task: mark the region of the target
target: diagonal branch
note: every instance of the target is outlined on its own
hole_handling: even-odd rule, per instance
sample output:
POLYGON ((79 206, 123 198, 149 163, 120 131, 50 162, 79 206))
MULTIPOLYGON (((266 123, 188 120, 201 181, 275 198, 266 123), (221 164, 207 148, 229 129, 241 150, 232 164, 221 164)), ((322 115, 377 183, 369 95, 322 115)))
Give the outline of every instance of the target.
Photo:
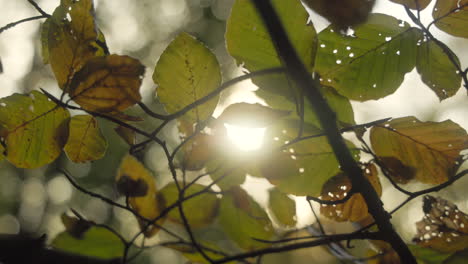
POLYGON ((254 4, 260 14, 276 48, 278 54, 290 77, 304 92, 313 107, 326 134, 329 142, 342 169, 348 176, 356 191, 362 194, 365 200, 369 210, 385 240, 389 243, 398 254, 402 263, 416 263, 416 260, 403 240, 394 229, 390 221, 390 214, 383 209, 383 204, 378 195, 370 183, 364 176, 358 165, 354 160, 346 145, 337 125, 336 115, 332 110, 319 90, 318 84, 307 70, 298 56, 289 40, 282 24, 270 1, 266 0, 254 0, 254 4))

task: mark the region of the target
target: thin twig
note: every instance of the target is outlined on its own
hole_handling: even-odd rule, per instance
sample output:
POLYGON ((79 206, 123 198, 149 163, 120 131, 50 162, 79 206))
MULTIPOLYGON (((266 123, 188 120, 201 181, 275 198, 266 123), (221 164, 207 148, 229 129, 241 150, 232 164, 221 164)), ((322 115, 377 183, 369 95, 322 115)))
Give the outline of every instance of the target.
POLYGON ((10 23, 0 28, 0 34, 4 32, 3 31, 7 30, 17 25, 25 22, 32 21, 44 18, 47 18, 47 16, 41 15, 40 16, 36 16, 23 19, 10 23))
POLYGON ((27 0, 40 14, 46 17, 50 17, 50 15, 43 10, 34 0, 27 0))

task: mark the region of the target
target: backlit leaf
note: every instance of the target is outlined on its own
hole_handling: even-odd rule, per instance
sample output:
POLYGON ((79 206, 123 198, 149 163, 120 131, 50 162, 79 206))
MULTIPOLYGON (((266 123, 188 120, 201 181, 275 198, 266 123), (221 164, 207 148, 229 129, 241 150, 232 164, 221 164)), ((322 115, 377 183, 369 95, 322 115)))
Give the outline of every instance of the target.
MULTIPOLYGON (((204 263, 208 264, 209 263, 200 253, 194 246, 186 244, 178 244, 174 243, 172 244, 166 243, 162 245, 168 248, 170 248, 179 252, 186 258, 191 262, 188 263, 199 263, 204 264, 204 263)), ((209 242, 198 239, 197 240, 198 244, 203 244, 204 246, 208 246, 209 248, 218 250, 222 253, 222 250, 220 250, 218 245, 213 243, 214 242, 209 242)), ((211 251, 207 250, 204 250, 205 254, 207 254, 210 258, 215 259, 224 257, 223 255, 215 253, 211 251)), ((229 263, 234 263, 232 262, 226 262, 229 263)))
MULTIPOLYGON (((322 94, 325 98, 332 109, 336 114, 339 121, 345 124, 355 124, 353 110, 349 99, 339 94, 332 88, 322 86, 321 89, 322 94)), ((278 110, 287 111, 291 111, 291 114, 286 117, 286 118, 299 120, 299 116, 297 113, 297 108, 296 103, 282 96, 271 93, 262 89, 256 90, 256 95, 260 97, 271 107, 278 110)), ((320 128, 321 125, 316 114, 308 100, 305 100, 304 105, 304 120, 308 123, 320 128)))
POLYGON ((285 194, 281 192, 276 188, 269 189, 269 206, 274 216, 278 221, 278 222, 287 227, 296 227, 296 204, 294 200, 289 197, 285 194))
POLYGON ((463 250, 468 248, 468 215, 460 211, 456 205, 451 202, 439 197, 434 197, 426 195, 423 201, 423 210, 425 215, 422 220, 416 223, 417 233, 413 239, 418 245, 434 249, 438 251, 448 253, 463 250))
MULTIPOLYGON (((219 200, 215 194, 206 192, 202 194, 183 202, 183 208, 189 224, 193 228, 197 228, 205 226, 211 223, 215 220, 218 213, 219 205, 219 200)), ((171 183, 161 190, 161 194, 164 198, 167 205, 171 205, 177 201, 179 197, 179 193, 175 184, 171 183)), ((186 197, 204 190, 205 186, 197 184, 192 184, 185 192, 184 196, 186 197)), ((183 223, 177 208, 170 211, 168 215, 169 219, 181 224, 183 223)))
MULTIPOLYGON (((457 161, 460 157, 460 151, 468 148, 468 136, 465 130, 455 123, 450 120, 442 122, 422 122, 413 117, 404 117, 389 121, 387 123, 375 126, 371 130, 370 139, 375 152, 379 157, 383 157, 383 162, 388 157, 392 157, 399 160, 401 165, 410 170, 415 170, 414 178, 424 183, 439 184, 444 182, 452 176, 457 165, 457 161)), ((393 162, 392 164, 385 164, 391 171, 393 164, 398 164, 393 162)), ((391 175, 398 180, 400 175, 391 175)), ((402 182, 409 181, 406 176, 402 182)), ((396 167, 395 171, 400 170, 396 167)))
MULTIPOLYGON (((181 33, 168 46, 161 56, 155 68, 153 75, 154 82, 158 85, 157 90, 157 96, 162 103, 164 103, 167 112, 174 113, 197 100, 202 98, 217 88, 221 83, 221 76, 219 64, 214 54, 203 44, 187 33, 181 33)), ((204 120, 211 116, 217 104, 218 96, 191 110, 183 116, 192 123, 204 120)))
POLYGON ((223 229, 232 240, 237 243, 238 246, 246 250, 252 250, 267 247, 267 244, 255 240, 252 238, 267 240, 271 240, 274 236, 274 230, 271 222, 266 213, 244 190, 239 187, 234 187, 224 193, 221 202, 219 220, 219 222, 223 229))
POLYGON ((434 7, 432 15, 435 20, 435 25, 441 30, 451 35, 459 37, 468 38, 468 0, 437 0, 435 7, 434 7))
POLYGON ((28 95, 16 94, 0 99, 0 133, 5 139, 8 161, 17 167, 24 168, 37 168, 47 164, 53 161, 59 156, 67 138, 67 123, 69 116, 68 110, 59 107, 48 99, 45 95, 37 91, 33 91, 28 95))
MULTIPOLYGON (((226 43, 228 51, 236 60, 238 65, 242 65, 251 72, 274 67, 281 66, 280 61, 268 32, 265 27, 251 0, 236 0, 232 8, 231 14, 227 22, 226 31, 226 43)), ((313 69, 316 50, 316 33, 313 26, 306 24, 309 16, 300 1, 295 1, 273 0, 272 3, 285 29, 288 36, 298 55, 309 70, 313 69)), ((253 78, 253 82, 260 87, 274 93, 282 95, 289 98, 295 98, 296 96, 284 74, 277 74, 264 77, 253 78)))
POLYGON ((401 4, 411 9, 416 10, 422 10, 426 8, 429 4, 432 1, 430 0, 389 0, 396 3, 401 4))
POLYGON ((212 151, 210 145, 213 139, 213 136, 203 133, 199 133, 183 145, 183 152, 182 167, 186 170, 190 170, 194 171, 201 170, 210 159, 212 156, 212 151))
MULTIPOLYGON (((370 216, 368 212, 368 208, 366 203, 361 194, 353 194, 351 198, 344 203, 333 205, 322 204, 320 207, 321 214, 329 218, 339 222, 346 221, 350 221, 357 222, 365 219, 370 216)), ((343 172, 330 179, 322 186, 321 199, 333 201, 340 200, 346 197, 353 186, 348 178, 343 172)), ((376 168, 372 163, 363 168, 363 172, 365 176, 370 182, 379 196, 381 195, 382 189, 376 168)))
POLYGON ((439 264, 444 263, 444 260, 448 258, 450 254, 437 251, 430 248, 427 248, 416 245, 408 245, 409 249, 410 248, 411 252, 417 259, 418 260, 423 262, 423 264, 439 264))
POLYGON ((140 101, 141 97, 139 91, 145 68, 138 60, 127 56, 113 55, 102 57, 97 57, 90 59, 82 69, 74 75, 73 79, 70 85, 70 95, 74 101, 85 109, 90 111, 107 112, 120 112, 140 101))
POLYGON ((51 66, 59 85, 62 89, 68 84, 72 77, 89 59, 99 55, 104 55, 105 53, 101 47, 106 43, 98 44, 98 35, 94 19, 94 9, 92 0, 83 0, 79 1, 67 0, 61 0, 61 4, 56 8, 52 16, 46 20, 42 28, 42 34, 41 34, 43 57, 45 63, 49 62, 51 66))
POLYGON ((265 127, 269 125, 279 119, 289 115, 290 111, 272 109, 272 108, 258 104, 240 103, 236 103, 228 106, 218 118, 218 121, 244 127, 261 128, 265 127))
MULTIPOLYGON (((448 98, 456 94, 460 87, 462 78, 457 72, 457 69, 443 49, 432 40, 423 42, 418 48, 417 59, 416 65, 418 72, 421 76, 423 82, 436 93, 440 100, 448 98)), ((450 51, 450 50, 445 44, 441 43, 454 57, 458 65, 460 65, 459 61, 456 55, 450 51)))
POLYGON ((240 186, 245 181, 247 172, 244 168, 245 164, 241 167, 242 166, 233 166, 228 160, 224 159, 218 157, 218 158, 210 160, 207 164, 207 170, 210 174, 211 179, 216 182, 217 185, 223 190, 228 190, 235 186, 240 186))
POLYGON ((69 253, 92 257, 105 259, 118 258, 122 256, 124 252, 124 245, 117 235, 105 228, 99 227, 92 227, 84 233, 81 239, 76 238, 66 231, 61 233, 52 241, 51 245, 54 249, 58 249, 69 253))
POLYGON ((304 3, 310 8, 322 16, 328 19, 333 25, 339 29, 344 29, 348 27, 357 25, 366 21, 373 7, 375 0, 305 0, 304 3))
MULTIPOLYGON (((164 209, 165 205, 164 201, 157 192, 156 185, 154 178, 148 170, 135 158, 130 155, 126 155, 123 159, 117 173, 116 182, 118 183, 122 178, 127 177, 131 179, 135 182, 142 181, 146 184, 147 190, 144 196, 138 197, 129 197, 129 203, 132 209, 133 209, 142 216, 147 219, 153 219, 160 215, 160 212, 164 209)), ((146 237, 150 237, 157 233, 159 229, 156 225, 151 225, 144 233, 146 237)), ((140 226, 143 228, 147 222, 139 220, 140 226)), ((164 217, 156 222, 160 226, 164 221, 164 217)), ((120 190, 125 188, 119 187, 120 190)))
MULTIPOLYGON (((261 174, 281 191, 288 194, 318 196, 322 186, 329 178, 339 173, 340 171, 338 162, 325 136, 306 139, 290 145, 282 150, 273 149, 268 155, 262 158, 259 165, 261 174)), ((286 120, 266 130, 265 138, 267 146, 277 147, 287 143, 294 139, 298 134, 298 122, 293 120, 286 120)), ((309 124, 305 124, 303 136, 310 136, 323 132, 309 124)), ((358 158, 358 151, 353 150, 353 154, 358 158)), ((350 147, 353 145, 347 142, 350 147)))
POLYGON ((100 130, 96 119, 89 115, 78 115, 72 117, 69 124, 69 137, 64 149, 70 159, 74 162, 85 162, 97 160, 103 157, 107 148, 107 142, 100 130))
POLYGON ((416 62, 417 42, 422 36, 421 31, 415 28, 410 28, 409 24, 387 15, 381 14, 372 14, 366 23, 356 26, 352 34, 344 35, 330 27, 323 30, 319 35, 319 45, 316 63, 316 70, 320 73, 322 84, 334 87, 339 93, 351 99, 361 101, 381 98, 391 94, 400 86, 406 73, 410 72, 414 67, 416 62))

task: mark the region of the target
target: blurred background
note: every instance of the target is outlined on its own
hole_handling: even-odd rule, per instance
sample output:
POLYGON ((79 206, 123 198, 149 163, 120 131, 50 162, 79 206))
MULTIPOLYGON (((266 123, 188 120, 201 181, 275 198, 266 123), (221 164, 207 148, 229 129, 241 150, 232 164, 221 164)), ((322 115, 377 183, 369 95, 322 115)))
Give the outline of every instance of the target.
MULTIPOLYGON (((114 209, 99 200, 83 195, 75 190, 61 173, 57 172, 58 167, 66 168, 81 184, 92 190, 107 196, 118 199, 114 189, 113 181, 118 164, 129 147, 114 134, 113 126, 101 121, 102 130, 110 143, 106 157, 93 163, 74 165, 63 155, 51 165, 36 170, 22 170, 14 168, 5 161, 0 162, 0 233, 16 234, 21 233, 48 234, 49 240, 64 229, 59 215, 72 207, 95 222, 111 224, 128 237, 138 231, 136 221, 129 213, 114 209)), ((141 91, 144 102, 155 108, 163 108, 154 98, 155 88, 151 75, 159 57, 170 41, 179 33, 183 31, 190 33, 206 44, 215 54, 222 67, 224 81, 242 74, 242 70, 228 54, 226 50, 224 37, 226 22, 234 0, 95 0, 97 24, 104 34, 111 53, 128 55, 140 59, 147 68, 141 91)), ((356 122, 360 123, 384 118, 413 115, 424 121, 442 121, 449 118, 468 130, 468 103, 466 90, 460 89, 456 96, 440 102, 432 91, 421 82, 416 70, 406 75, 404 85, 394 94, 378 101, 370 101, 363 103, 353 102, 356 122)), ((18 25, 0 34, 0 56, 4 71, 0 76, 0 97, 43 88, 56 95, 60 92, 49 66, 42 63, 40 39, 40 27, 44 19, 18 25)), ((0 0, 1 11, 0 26, 38 14, 26 0, 0 0)), ((239 101, 262 102, 252 94, 256 87, 246 80, 224 92, 215 115, 219 115, 226 105, 239 101)), ((422 217, 421 200, 416 199, 395 215, 393 221, 408 242, 415 233, 415 226, 406 224, 408 218, 418 220, 422 217)), ((169 173, 160 148, 151 145, 145 153, 145 163, 157 178, 158 185, 162 186, 169 181, 169 173)), ((302 250, 295 253, 265 258, 265 263, 283 263, 288 260, 297 263, 310 263, 314 258, 320 263, 334 263, 333 258, 302 250)), ((144 253, 137 263, 184 263, 185 259, 169 249, 155 248, 144 253)), ((468 201, 465 189, 468 185, 468 180, 467 177, 438 194, 456 203, 462 211, 468 211, 468 201)), ((433 27, 433 33, 456 53, 465 68, 468 64, 468 51, 466 47, 466 40, 449 36, 433 27)), ((266 205, 266 191, 271 186, 266 180, 248 177, 243 186, 261 205, 266 205)), ((403 8, 386 0, 378 0, 373 12, 385 13, 410 22, 403 8)), ((297 196, 298 229, 315 221, 304 199, 297 196)), ((383 197, 386 209, 390 209, 403 200, 403 196, 392 188, 384 188, 383 197)), ((261 141, 261 133, 255 138, 255 133, 245 133, 240 135, 238 131, 231 136, 239 142, 261 141)), ((36 0, 47 13, 51 14, 60 0, 36 0)), ((311 12, 315 28, 319 31, 328 26, 328 22, 311 12)), ((176 126, 171 126, 163 132, 169 142, 177 143, 176 126)), ((349 225, 324 222, 331 233, 345 230, 349 225)), ((432 4, 422 12, 425 25, 431 21, 432 4)), ((148 121, 143 125, 147 128, 155 127, 156 123, 148 121)), ((425 186, 413 184, 408 189, 418 189, 425 186)), ((384 187, 389 184, 382 178, 384 187)), ((140 113, 138 109, 133 109, 135 114, 140 113)))

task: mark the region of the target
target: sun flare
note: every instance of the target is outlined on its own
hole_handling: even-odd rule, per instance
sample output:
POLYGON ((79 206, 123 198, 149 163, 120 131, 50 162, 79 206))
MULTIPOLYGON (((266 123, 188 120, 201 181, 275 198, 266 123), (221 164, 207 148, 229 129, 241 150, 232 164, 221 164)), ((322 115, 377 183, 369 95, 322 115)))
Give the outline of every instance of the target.
POLYGON ((266 128, 252 128, 236 126, 224 123, 226 128, 228 137, 240 150, 245 151, 252 151, 257 150, 261 148, 263 144, 263 139, 266 128))

